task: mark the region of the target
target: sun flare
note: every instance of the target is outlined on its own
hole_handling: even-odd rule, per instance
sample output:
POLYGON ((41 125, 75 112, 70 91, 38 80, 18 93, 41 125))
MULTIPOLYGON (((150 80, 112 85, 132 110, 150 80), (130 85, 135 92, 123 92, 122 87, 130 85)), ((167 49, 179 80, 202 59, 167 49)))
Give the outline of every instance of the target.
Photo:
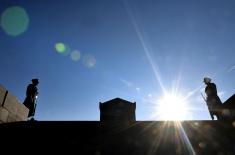
POLYGON ((189 114, 189 109, 187 105, 187 103, 185 99, 179 95, 173 94, 167 94, 162 97, 162 98, 158 100, 156 108, 157 114, 159 118, 159 119, 164 120, 184 120, 188 118, 189 114))

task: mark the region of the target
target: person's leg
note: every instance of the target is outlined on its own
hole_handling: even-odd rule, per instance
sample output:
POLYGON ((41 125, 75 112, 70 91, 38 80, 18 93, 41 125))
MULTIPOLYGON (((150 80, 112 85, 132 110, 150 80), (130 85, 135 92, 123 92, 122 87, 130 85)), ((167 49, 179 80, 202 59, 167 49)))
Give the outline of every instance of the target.
POLYGON ((223 120, 223 117, 221 113, 219 112, 216 113, 217 120, 223 120))

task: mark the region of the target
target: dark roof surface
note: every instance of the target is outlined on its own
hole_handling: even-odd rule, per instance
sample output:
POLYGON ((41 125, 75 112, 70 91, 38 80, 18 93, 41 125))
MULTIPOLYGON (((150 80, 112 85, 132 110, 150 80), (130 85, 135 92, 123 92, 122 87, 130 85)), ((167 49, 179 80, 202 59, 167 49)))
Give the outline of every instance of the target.
POLYGON ((115 98, 113 99, 102 103, 102 104, 115 103, 119 102, 128 103, 133 103, 135 102, 131 102, 120 98, 115 98))
POLYGON ((107 130, 103 129, 101 123, 97 121, 37 121, 33 122, 20 122, 16 123, 0 124, 1 137, 0 142, 1 150, 7 150, 7 154, 16 151, 19 153, 44 153, 50 151, 57 152, 64 151, 68 154, 74 152, 78 154, 92 154, 97 155, 110 154, 114 155, 115 154, 142 155, 146 154, 150 155, 155 154, 180 154, 192 154, 194 153, 198 155, 203 154, 235 154, 235 121, 186 121, 179 123, 180 122, 148 121, 137 121, 132 126, 115 128, 107 130))
POLYGON ((129 107, 134 107, 136 106, 135 102, 130 102, 126 100, 119 98, 114 98, 114 99, 101 103, 103 102, 100 102, 100 108, 104 108, 105 110, 105 108, 114 107, 124 107, 122 106, 129 107))
POLYGON ((235 108, 235 94, 233 94, 230 98, 226 100, 223 104, 224 107, 235 108))

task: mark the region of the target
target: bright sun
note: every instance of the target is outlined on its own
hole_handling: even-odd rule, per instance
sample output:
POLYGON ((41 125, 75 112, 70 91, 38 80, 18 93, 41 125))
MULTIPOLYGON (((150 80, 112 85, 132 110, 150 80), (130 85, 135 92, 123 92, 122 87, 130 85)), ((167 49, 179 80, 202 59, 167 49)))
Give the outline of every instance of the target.
POLYGON ((159 100, 158 100, 156 108, 159 119, 164 120, 184 120, 188 118, 189 114, 189 109, 186 102, 184 98, 179 95, 172 94, 168 94, 164 96, 159 100))

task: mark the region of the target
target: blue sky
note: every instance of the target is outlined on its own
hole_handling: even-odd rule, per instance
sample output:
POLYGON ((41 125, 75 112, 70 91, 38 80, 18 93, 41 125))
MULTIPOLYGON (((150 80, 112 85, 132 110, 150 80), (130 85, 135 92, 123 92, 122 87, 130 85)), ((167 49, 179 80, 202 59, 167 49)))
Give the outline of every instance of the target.
MULTIPOLYGON (((156 103, 163 95, 163 87, 168 93, 173 89, 177 89, 176 93, 182 96, 188 96, 187 103, 190 108, 190 115, 185 119, 210 119, 206 106, 200 95, 204 88, 203 77, 209 75, 216 84, 222 101, 230 97, 235 91, 235 28, 235 1, 229 0, 224 1, 216 0, 181 0, 177 1, 163 0, 96 0, 90 1, 66 0, 53 1, 43 0, 39 1, 17 0, 1 0, 0 5, 1 24, 0 31, 0 67, 1 71, 0 82, 22 102, 25 97, 25 90, 31 79, 36 77, 40 79, 38 103, 35 118, 39 120, 99 120, 99 103, 118 97, 137 103, 136 116, 138 120, 160 120, 154 116, 156 112, 155 107, 156 103), (19 7, 25 11, 29 21, 24 31, 16 35, 9 34, 3 26, 4 20, 3 16, 5 11, 15 6, 19 7), (67 47, 66 54, 62 54, 56 51, 55 47, 56 43, 62 43, 67 47), (75 50, 79 55, 76 60, 71 59, 71 55, 75 50)), ((10 22, 14 27, 19 21, 10 22)))

